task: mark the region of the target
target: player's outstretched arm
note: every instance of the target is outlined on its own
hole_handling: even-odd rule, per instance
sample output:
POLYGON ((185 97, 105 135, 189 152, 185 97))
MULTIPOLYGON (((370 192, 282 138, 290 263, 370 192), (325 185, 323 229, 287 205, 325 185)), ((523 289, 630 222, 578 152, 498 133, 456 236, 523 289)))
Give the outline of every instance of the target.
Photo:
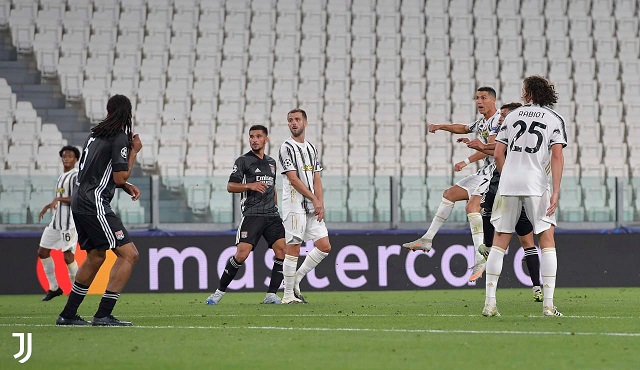
POLYGON ((454 134, 465 134, 469 133, 468 126, 464 124, 453 123, 455 124, 429 124, 428 129, 430 133, 434 133, 439 130, 447 131, 454 134))

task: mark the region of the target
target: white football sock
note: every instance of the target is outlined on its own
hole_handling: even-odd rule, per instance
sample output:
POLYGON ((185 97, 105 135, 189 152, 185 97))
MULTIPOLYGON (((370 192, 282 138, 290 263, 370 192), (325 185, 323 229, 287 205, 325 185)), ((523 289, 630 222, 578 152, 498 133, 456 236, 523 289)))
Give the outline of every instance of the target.
POLYGON ((44 259, 40 259, 42 263, 45 272, 49 285, 49 290, 55 291, 59 288, 56 277, 55 272, 55 264, 52 257, 49 257, 44 259))
POLYGON ((486 276, 486 291, 485 304, 496 306, 496 291, 499 278, 503 265, 503 259, 506 252, 499 247, 493 246, 488 256, 485 270, 486 276))
POLYGON ((470 226, 472 237, 473 243, 476 249, 484 242, 484 238, 483 225, 482 217, 480 213, 468 213, 467 216, 470 226))
POLYGON ((448 200, 443 197, 435 215, 427 231, 422 237, 426 239, 432 240, 441 227, 448 218, 452 212, 455 203, 448 200))
POLYGON ((542 247, 541 264, 540 268, 542 277, 543 293, 544 297, 543 306, 550 307, 554 307, 553 300, 556 280, 557 264, 556 248, 548 248, 542 247))
POLYGON ((293 297, 293 290, 295 282, 297 265, 298 261, 298 256, 285 255, 283 263, 284 289, 284 297, 293 297))
POLYGON ((316 267, 328 254, 319 250, 317 247, 314 247, 312 251, 307 255, 300 267, 296 272, 295 285, 297 288, 300 282, 306 275, 310 271, 316 267))
POLYGON ((72 263, 68 264, 67 265, 69 273, 69 276, 71 284, 72 284, 75 282, 75 278, 78 270, 78 266, 76 261, 74 260, 72 263))

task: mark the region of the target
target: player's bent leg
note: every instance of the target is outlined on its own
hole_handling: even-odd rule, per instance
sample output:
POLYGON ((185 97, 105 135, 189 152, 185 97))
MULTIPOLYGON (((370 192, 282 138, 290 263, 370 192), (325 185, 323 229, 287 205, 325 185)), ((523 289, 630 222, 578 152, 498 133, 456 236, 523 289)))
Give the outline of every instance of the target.
POLYGON ((75 262, 75 257, 74 253, 70 250, 66 250, 63 254, 65 262, 67 265, 70 281, 73 285, 78 269, 78 265, 76 261, 75 262))
POLYGON ((296 272, 298 263, 298 258, 300 251, 300 243, 288 243, 285 247, 285 257, 283 263, 283 270, 284 292, 281 304, 298 303, 303 303, 294 296, 294 288, 296 276, 296 272))
POLYGON ((63 310, 58 317, 56 321, 56 325, 91 325, 91 323, 81 318, 77 313, 78 308, 88 292, 89 287, 95 278, 96 275, 106 258, 106 250, 89 249, 85 260, 79 269, 76 277, 76 281, 74 282, 66 304, 63 310))
POLYGON ((483 254, 485 251, 483 222, 480 212, 480 205, 481 197, 477 195, 472 195, 466 206, 467 216, 469 221, 472 238, 475 249, 475 259, 474 264, 472 267, 472 274, 469 281, 474 281, 481 277, 483 272, 485 269, 486 258, 483 254))
POLYGON ((50 249, 40 246, 37 253, 44 270, 47 280, 49 284, 49 288, 46 293, 42 300, 43 301, 49 301, 54 298, 63 294, 63 290, 59 287, 55 273, 55 263, 53 259, 50 254, 50 249))
POLYGON ((454 185, 443 192, 443 197, 451 202, 455 202, 465 200, 469 200, 470 196, 469 197, 469 192, 465 189, 458 185, 454 185))
POLYGON ((455 202, 462 200, 467 200, 469 196, 467 191, 458 185, 454 185, 444 191, 442 200, 436 212, 428 229, 424 235, 418 239, 407 243, 401 244, 403 248, 413 251, 420 250, 427 252, 431 250, 433 239, 439 230, 450 215, 453 209, 455 202))
POLYGON ((297 269, 294 285, 294 296, 304 303, 307 303, 300 290, 300 283, 304 277, 327 257, 331 249, 331 245, 328 236, 324 236, 314 241, 314 248, 308 254, 298 270, 297 269))
POLYGON ((455 186, 448 189, 443 193, 443 197, 428 229, 423 236, 413 241, 401 244, 403 248, 413 251, 420 250, 426 252, 430 251, 432 247, 432 241, 439 230, 450 215, 453 209, 456 199, 462 197, 462 188, 455 186))
POLYGON ((80 267, 76 276, 76 282, 83 284, 83 285, 90 286, 94 279, 97 273, 104 262, 106 258, 106 251, 102 250, 90 249, 87 253, 85 260, 80 267))
POLYGON ((98 309, 94 315, 92 322, 92 326, 132 326, 131 322, 119 320, 111 314, 121 292, 129 278, 139 256, 138 250, 132 242, 130 242, 112 249, 117 257, 111 270, 107 288, 101 299, 98 309))
POLYGON ((243 264, 246 260, 254 247, 251 244, 242 242, 238 243, 236 252, 234 256, 237 262, 241 264, 243 264))
POLYGON ((204 302, 208 305, 217 305, 223 297, 228 286, 235 277, 239 269, 243 264, 246 259, 247 259, 253 248, 252 244, 245 242, 239 242, 237 245, 237 249, 235 255, 230 258, 227 262, 224 270, 219 282, 219 286, 217 290, 208 297, 204 302))
POLYGON ((110 272, 109 281, 107 285, 107 290, 115 292, 121 292, 129 278, 134 267, 139 257, 139 253, 134 244, 131 242, 113 249, 113 251, 117 257, 110 272))
POLYGON ((39 246, 37 253, 38 257, 41 259, 49 258, 50 256, 50 249, 42 246, 39 246))
POLYGON ((495 240, 488 257, 486 267, 486 280, 485 307, 497 307, 496 294, 498 282, 502 269, 504 256, 512 234, 497 232, 493 240, 495 240))
MULTIPOLYGON (((543 302, 543 294, 540 282, 540 260, 537 248, 535 247, 534 242, 533 233, 530 232, 524 236, 518 235, 518 238, 524 251, 524 257, 532 284, 532 290, 533 300, 536 302, 543 302)), ((518 229, 516 226, 516 231, 518 234, 518 229)))
POLYGON ((479 195, 474 195, 472 196, 471 196, 467 203, 465 207, 465 210, 467 214, 472 213, 480 213, 481 209, 480 202, 481 204, 481 196, 479 195))
POLYGON ((271 273, 270 282, 267 293, 263 301, 263 304, 280 304, 282 299, 276 294, 284 278, 283 271, 285 241, 285 238, 280 238, 275 241, 271 247, 273 250, 275 255, 271 273))

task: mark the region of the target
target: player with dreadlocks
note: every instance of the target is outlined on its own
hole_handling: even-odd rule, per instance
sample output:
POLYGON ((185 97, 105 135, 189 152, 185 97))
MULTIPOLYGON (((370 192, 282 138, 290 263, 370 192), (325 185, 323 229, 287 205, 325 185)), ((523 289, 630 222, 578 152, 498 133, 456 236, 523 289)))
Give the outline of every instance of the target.
POLYGON ((122 290, 129 278, 138 257, 138 252, 123 224, 110 207, 110 202, 114 195, 116 187, 122 188, 135 202, 140 196, 139 189, 127 181, 131 173, 136 156, 143 146, 139 136, 132 133, 132 106, 129 99, 122 95, 114 95, 107 103, 107 117, 93 128, 85 143, 79 166, 77 189, 71 200, 71 206, 81 248, 87 251, 87 257, 78 272, 66 305, 56 321, 56 325, 130 326, 132 322, 120 321, 112 315, 112 311, 122 290), (97 273, 106 258, 106 253, 109 249, 113 251, 117 258, 111 270, 107 287, 91 323, 78 316, 77 311, 97 273))

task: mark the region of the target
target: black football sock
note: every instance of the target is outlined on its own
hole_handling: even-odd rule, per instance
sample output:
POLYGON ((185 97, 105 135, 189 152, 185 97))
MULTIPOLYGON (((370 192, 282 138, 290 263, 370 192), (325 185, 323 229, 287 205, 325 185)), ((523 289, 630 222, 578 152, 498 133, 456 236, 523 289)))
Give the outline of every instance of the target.
POLYGON ((487 248, 491 248, 493 244, 493 241, 495 229, 493 226, 490 221, 491 217, 491 212, 487 215, 484 214, 484 209, 483 211, 482 220, 483 220, 484 242, 484 243, 487 248))
POLYGON ((239 263, 235 258, 236 257, 231 257, 227 263, 224 271, 220 279, 219 290, 225 292, 228 286, 235 277, 239 269, 243 264, 239 263))
POLYGON ((111 315, 114 307, 119 297, 119 293, 106 290, 102 297, 99 307, 94 317, 98 318, 102 318, 111 315))
POLYGON ((273 264, 271 277, 270 284, 268 289, 268 293, 276 293, 282 282, 284 277, 282 270, 283 268, 283 259, 277 259, 276 257, 273 264))
POLYGON ((537 248, 533 248, 525 249, 525 260, 533 286, 540 286, 540 278, 539 280, 540 272, 540 262, 538 254, 537 248))
POLYGON ((81 284, 77 282, 74 282, 69 296, 66 304, 63 310, 59 315, 63 317, 69 319, 74 318, 77 313, 78 308, 84 299, 88 291, 89 287, 81 284))

